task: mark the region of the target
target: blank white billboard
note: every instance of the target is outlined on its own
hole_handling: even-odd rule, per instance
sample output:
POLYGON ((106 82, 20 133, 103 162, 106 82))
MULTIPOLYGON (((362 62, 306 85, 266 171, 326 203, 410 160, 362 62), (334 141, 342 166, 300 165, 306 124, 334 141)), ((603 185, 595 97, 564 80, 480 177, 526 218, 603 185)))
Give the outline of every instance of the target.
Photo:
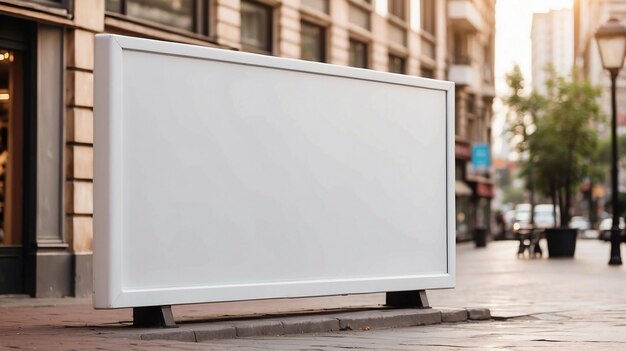
POLYGON ((224 50, 111 35, 96 36, 95 92, 94 263, 94 307, 110 308, 427 289, 453 287, 455 270, 454 193, 454 83, 401 75, 224 50))

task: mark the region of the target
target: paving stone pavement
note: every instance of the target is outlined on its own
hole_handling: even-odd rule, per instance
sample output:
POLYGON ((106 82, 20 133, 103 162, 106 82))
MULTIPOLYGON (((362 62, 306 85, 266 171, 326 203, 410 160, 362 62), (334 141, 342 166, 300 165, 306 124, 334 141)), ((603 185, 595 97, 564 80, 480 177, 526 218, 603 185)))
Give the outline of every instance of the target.
MULTIPOLYGON (((494 317, 486 321, 461 322, 396 329, 379 329, 311 334, 255 337, 213 340, 199 343, 171 340, 139 340, 129 327, 131 310, 93 311, 85 299, 47 299, 0 298, 0 349, 79 350, 343 350, 531 350, 546 348, 557 350, 626 350, 626 267, 608 267, 609 243, 579 240, 575 259, 519 259, 515 257, 516 247, 514 242, 491 242, 486 249, 476 249, 466 244, 457 246, 457 289, 429 291, 429 299, 434 308, 488 307, 494 317)), ((268 316, 275 317, 279 314, 295 314, 304 319, 311 311, 332 310, 351 311, 365 307, 376 307, 383 303, 384 294, 286 300, 274 300, 239 303, 174 306, 176 320, 189 324, 210 318, 215 319, 268 316)))

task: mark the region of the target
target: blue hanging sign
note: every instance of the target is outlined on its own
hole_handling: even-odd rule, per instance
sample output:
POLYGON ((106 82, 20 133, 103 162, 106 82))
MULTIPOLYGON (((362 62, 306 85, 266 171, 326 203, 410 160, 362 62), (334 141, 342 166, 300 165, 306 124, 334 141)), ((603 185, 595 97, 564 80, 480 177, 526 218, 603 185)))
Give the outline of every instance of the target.
POLYGON ((472 167, 474 172, 479 173, 488 173, 490 166, 490 153, 489 144, 483 143, 479 144, 474 144, 472 147, 472 167))

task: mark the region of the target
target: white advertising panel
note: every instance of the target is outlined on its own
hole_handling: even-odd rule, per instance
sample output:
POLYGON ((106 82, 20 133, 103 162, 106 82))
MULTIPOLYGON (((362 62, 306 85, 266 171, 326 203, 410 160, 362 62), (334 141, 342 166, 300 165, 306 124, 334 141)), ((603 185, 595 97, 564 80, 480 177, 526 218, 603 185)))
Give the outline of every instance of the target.
POLYGON ((447 288, 454 287, 454 83, 401 75, 224 50, 111 35, 96 36, 94 159, 94 307, 115 308, 256 299, 447 288))

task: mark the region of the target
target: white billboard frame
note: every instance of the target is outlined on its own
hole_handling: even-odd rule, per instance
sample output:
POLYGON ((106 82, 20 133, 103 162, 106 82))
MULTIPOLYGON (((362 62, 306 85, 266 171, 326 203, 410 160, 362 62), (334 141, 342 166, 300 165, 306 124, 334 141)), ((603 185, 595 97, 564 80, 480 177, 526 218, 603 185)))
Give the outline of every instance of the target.
MULTIPOLYGON (((96 36, 94 132, 94 308, 117 308, 276 298, 286 298, 381 292, 408 291, 445 288, 453 288, 455 283, 454 157, 454 84, 449 82, 361 69, 210 48, 105 34, 96 36), (158 258, 147 259, 152 242, 144 231, 130 232, 129 228, 144 228, 151 223, 130 218, 130 213, 144 213, 132 210, 129 201, 140 203, 145 200, 136 195, 150 188, 134 190, 144 185, 134 179, 136 172, 142 173, 147 166, 136 167, 142 145, 135 140, 159 141, 155 127, 150 123, 148 136, 138 126, 145 125, 148 120, 134 121, 145 117, 142 113, 131 115, 130 111, 151 107, 144 101, 154 94, 165 100, 168 96, 157 90, 167 88, 167 84, 156 86, 149 84, 154 77, 142 67, 151 65, 156 61, 166 62, 172 75, 161 74, 159 79, 168 84, 171 79, 181 90, 181 74, 189 85, 199 84, 217 89, 225 87, 227 82, 209 82, 213 76, 205 76, 205 69, 221 65, 218 71, 232 69, 231 73, 219 79, 236 75, 246 83, 229 93, 234 96, 245 94, 254 77, 277 77, 276 81, 265 80, 264 84, 272 89, 260 91, 263 108, 268 108, 279 114, 285 110, 294 111, 293 106, 271 106, 273 104, 304 98, 294 89, 290 91, 283 86, 277 87, 285 81, 303 79, 299 75, 306 74, 308 85, 317 93, 316 98, 321 105, 324 98, 345 94, 352 89, 370 89, 373 96, 398 93, 404 96, 415 96, 422 104, 407 102, 406 110, 427 112, 431 109, 436 110, 438 115, 426 117, 420 116, 400 116, 396 122, 418 123, 412 119, 419 117, 421 122, 430 122, 423 128, 432 130, 438 137, 425 147, 436 146, 434 150, 421 150, 422 154, 430 152, 434 155, 420 161, 427 165, 434 164, 441 166, 425 173, 437 175, 424 178, 437 180, 436 189, 428 189, 432 184, 419 184, 421 177, 414 178, 415 186, 421 186, 429 194, 440 194, 441 198, 423 200, 436 202, 438 206, 436 225, 425 229, 425 234, 407 239, 405 234, 416 227, 416 219, 407 219, 405 224, 389 223, 390 227, 398 226, 404 237, 395 237, 390 233, 389 241, 399 240, 400 245, 408 240, 417 245, 423 241, 433 245, 415 253, 439 258, 435 268, 429 268, 427 263, 415 268, 414 273, 407 273, 406 263, 413 263, 403 250, 405 261, 397 264, 398 274, 367 276, 366 271, 350 276, 349 272, 336 277, 329 272, 332 268, 316 270, 329 264, 325 261, 314 262, 314 257, 302 269, 303 273, 319 274, 320 279, 286 279, 287 273, 279 277, 263 276, 258 280, 248 277, 237 282, 211 281, 211 277, 197 278, 182 267, 179 272, 185 277, 174 276, 174 270, 160 273, 164 283, 159 287, 158 275, 142 265, 148 261, 159 263, 158 258), (185 284, 184 277, 193 278, 193 284, 185 284), (446 228, 437 232, 427 232, 433 228, 446 228), (135 184, 132 189, 123 183, 135 184), (142 278, 141 272, 152 278, 142 278), (429 102, 429 95, 437 98, 429 102), (278 92, 282 92, 283 96, 274 96, 278 92), (143 241, 133 241, 135 236, 143 241), (284 96, 285 92, 294 96, 284 96)), ((372 111, 371 122, 380 123, 378 127, 386 125, 375 119, 387 113, 379 109, 392 109, 390 103, 366 101, 348 101, 344 107, 343 102, 334 100, 334 109, 350 108, 349 104, 367 105, 362 111, 372 111)), ((172 118, 184 118, 203 111, 186 111, 194 106, 203 106, 202 95, 190 90, 183 98, 196 99, 177 107, 185 111, 172 118)), ((391 272, 395 268, 389 261, 399 260, 399 254, 381 252, 373 267, 384 266, 391 272)), ((300 249, 295 242, 284 243, 274 239, 278 254, 288 254, 292 251, 300 249)), ((344 248, 347 260, 361 260, 359 252, 371 252, 371 246, 360 248, 356 242, 352 252, 344 248)), ((229 266, 220 268, 227 271, 224 277, 234 276, 250 269, 255 269, 255 265, 251 264, 240 271, 229 266)), ((377 181, 388 187, 395 186, 392 181, 381 176, 377 181)), ((200 207, 206 206, 198 194, 198 198, 188 198, 180 201, 194 201, 200 207)), ((360 139, 366 132, 360 124, 355 124, 354 128, 360 139)), ((155 115, 155 125, 170 123, 164 117, 155 115)), ((359 196, 358 190, 348 188, 350 201, 359 196)), ((171 210, 165 197, 162 212, 166 217, 171 210)), ((188 141, 180 137, 175 143, 185 150, 188 141)), ((160 257, 174 262, 188 259, 181 254, 180 257, 160 257)), ((316 126, 308 126, 310 134, 316 128, 331 128, 321 122, 316 126)), ((370 212, 353 212, 359 219, 371 216, 370 212)), ((146 211, 154 215, 162 210, 157 206, 152 206, 146 211)), ((414 136, 398 138, 415 142, 417 146, 421 145, 414 136)), ((173 169, 170 174, 161 174, 157 178, 179 176, 173 169)), ((229 127, 222 127, 237 138, 237 131, 229 127)), ((184 252, 195 252, 195 247, 191 243, 184 252)), ((264 126, 272 125, 280 129, 282 125, 269 121, 264 126)), ((300 128, 295 124, 288 127, 290 133, 300 128)), ((418 160, 411 160, 409 167, 418 167, 418 160)), ((200 138, 193 138, 194 141, 211 139, 205 134, 200 138)), ((202 146, 213 147, 217 145, 214 140, 202 146)), ((384 142, 374 150, 387 150, 384 142)), ((200 261, 190 258, 189 268, 200 261)), ((397 148, 396 154, 412 148, 397 148)), ((250 150, 261 147, 264 143, 257 143, 250 150)), ((232 204, 234 212, 242 204, 232 204)), ((216 267, 208 264, 205 268, 209 271, 216 267)), ((352 135, 350 131, 341 135, 348 138, 352 135)), ((215 101, 210 108, 219 105, 222 101, 215 101)), ((303 227, 303 223, 295 223, 294 228, 303 227)), ((147 178, 146 183, 161 181, 147 178)), ((198 128, 198 133, 206 133, 206 129, 198 128)), ((343 158, 344 165, 337 166, 342 172, 346 162, 343 158)), ((297 172, 306 171, 305 167, 298 167, 297 172)), ((404 179, 414 175, 407 171, 404 179)), ((400 155, 397 157, 412 157, 416 155, 400 155)), ((291 199, 288 191, 283 198, 291 199)), ((193 240, 199 243, 198 236, 193 236, 193 240)), ((381 243, 383 248, 393 244, 381 243)), ((196 131, 186 130, 179 135, 196 131)), ((167 169, 158 169, 162 172, 169 173, 167 169)), ((347 188, 351 187, 349 183, 342 183, 347 188)), ((379 226, 384 220, 374 223, 379 226)), ((422 220, 429 223, 429 217, 422 220)), ((183 125, 175 124, 174 129, 183 125)), ((327 240, 337 240, 336 236, 327 240)), ((230 252, 231 257, 238 252, 230 252)), ((184 237, 185 233, 176 233, 184 237)), ((195 184, 201 188, 205 185, 195 184)), ((151 205, 145 201, 144 206, 151 205)), ((221 258, 227 257, 218 253, 221 258)))

